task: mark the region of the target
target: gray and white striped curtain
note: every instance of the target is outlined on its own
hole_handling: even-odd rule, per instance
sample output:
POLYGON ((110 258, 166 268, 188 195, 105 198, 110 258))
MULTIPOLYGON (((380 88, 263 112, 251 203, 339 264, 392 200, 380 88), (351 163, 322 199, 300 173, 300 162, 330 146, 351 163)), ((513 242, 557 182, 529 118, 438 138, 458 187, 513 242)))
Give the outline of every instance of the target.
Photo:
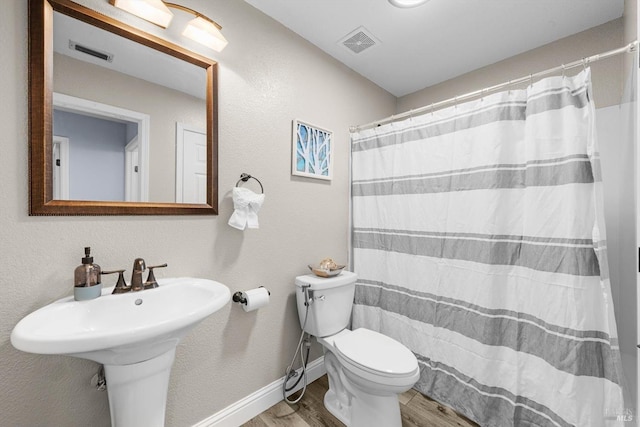
POLYGON ((422 376, 415 388, 485 426, 607 426, 619 424, 623 408, 619 351, 608 276, 600 174, 589 68, 574 77, 550 77, 521 90, 507 91, 450 108, 352 134, 353 268, 358 275, 352 325, 377 330, 402 342, 418 356, 422 376))

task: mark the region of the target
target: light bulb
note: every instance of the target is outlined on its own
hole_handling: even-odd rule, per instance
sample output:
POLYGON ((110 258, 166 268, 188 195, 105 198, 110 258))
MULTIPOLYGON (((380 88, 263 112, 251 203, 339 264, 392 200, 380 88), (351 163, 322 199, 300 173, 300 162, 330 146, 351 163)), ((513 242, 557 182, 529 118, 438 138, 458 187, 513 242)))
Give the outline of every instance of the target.
POLYGON ((110 3, 115 6, 132 14, 159 26, 163 28, 167 28, 173 17, 173 13, 168 8, 162 0, 110 0, 110 3))
POLYGON ((430 0, 389 0, 390 3, 395 6, 401 8, 410 8, 419 6, 425 3, 430 0))
POLYGON ((211 22, 201 17, 198 17, 190 21, 182 34, 187 37, 212 49, 218 52, 222 51, 227 46, 228 42, 221 32, 220 29, 211 22))

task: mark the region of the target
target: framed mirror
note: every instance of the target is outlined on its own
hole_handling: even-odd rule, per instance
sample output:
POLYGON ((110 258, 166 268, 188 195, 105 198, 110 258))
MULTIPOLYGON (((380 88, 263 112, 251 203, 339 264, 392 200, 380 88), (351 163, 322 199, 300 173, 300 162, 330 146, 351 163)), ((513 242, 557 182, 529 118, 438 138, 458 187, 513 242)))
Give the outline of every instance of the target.
POLYGON ((216 215, 218 210, 217 83, 217 62, 68 0, 29 0, 29 143, 30 215, 216 215))

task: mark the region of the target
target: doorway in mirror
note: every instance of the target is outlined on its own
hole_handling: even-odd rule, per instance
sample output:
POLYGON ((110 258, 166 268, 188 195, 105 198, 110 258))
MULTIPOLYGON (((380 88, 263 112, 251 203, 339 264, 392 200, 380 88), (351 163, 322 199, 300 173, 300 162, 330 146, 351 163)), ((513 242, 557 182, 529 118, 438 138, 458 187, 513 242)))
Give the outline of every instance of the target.
POLYGON ((207 150, 206 131, 181 123, 176 123, 176 203, 206 203, 207 163, 207 150))
POLYGON ((53 124, 54 141, 53 148, 53 156, 66 155, 66 161, 56 159, 52 169, 54 186, 53 195, 55 200, 99 200, 141 202, 148 200, 148 162, 150 117, 146 114, 59 93, 54 93, 53 100, 54 111, 53 124))

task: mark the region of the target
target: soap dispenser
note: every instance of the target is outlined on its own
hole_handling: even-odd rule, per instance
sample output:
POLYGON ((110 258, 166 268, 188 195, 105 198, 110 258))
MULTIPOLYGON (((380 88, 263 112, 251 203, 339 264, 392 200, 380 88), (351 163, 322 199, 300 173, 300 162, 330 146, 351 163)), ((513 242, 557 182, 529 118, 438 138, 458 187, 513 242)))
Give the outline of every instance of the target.
POLYGON ((82 264, 77 267, 74 272, 74 299, 77 301, 91 300, 100 296, 102 291, 101 276, 101 270, 99 266, 93 263, 93 258, 90 254, 91 247, 85 247, 85 257, 82 258, 82 264))

